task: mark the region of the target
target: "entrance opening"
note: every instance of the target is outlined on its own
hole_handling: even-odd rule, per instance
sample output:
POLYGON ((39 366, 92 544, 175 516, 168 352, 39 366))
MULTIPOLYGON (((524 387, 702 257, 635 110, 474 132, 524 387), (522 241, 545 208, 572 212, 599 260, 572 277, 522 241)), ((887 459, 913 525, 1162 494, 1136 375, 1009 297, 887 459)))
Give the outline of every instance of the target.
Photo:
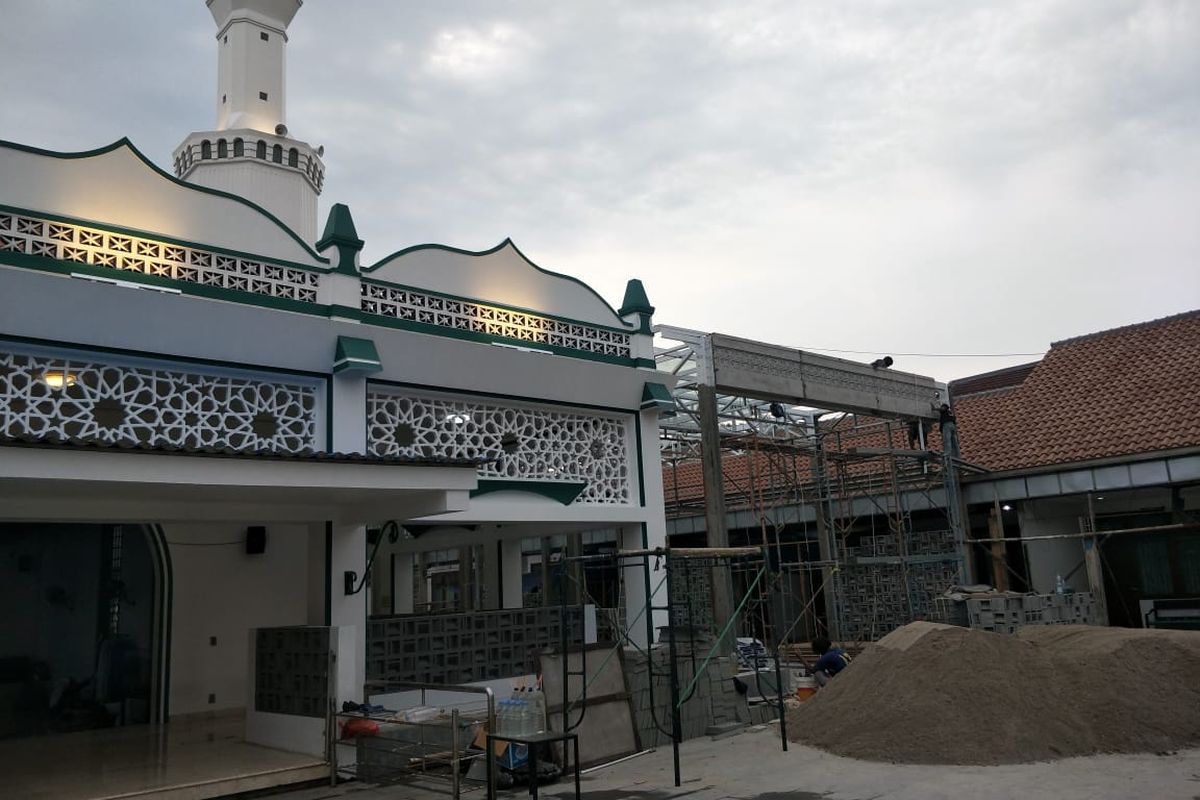
POLYGON ((159 598, 161 593, 148 529, 135 525, 0 523, 0 722, 0 738, 12 738, 125 726, 154 721, 156 714, 153 701, 159 664, 156 625, 161 616, 159 598))

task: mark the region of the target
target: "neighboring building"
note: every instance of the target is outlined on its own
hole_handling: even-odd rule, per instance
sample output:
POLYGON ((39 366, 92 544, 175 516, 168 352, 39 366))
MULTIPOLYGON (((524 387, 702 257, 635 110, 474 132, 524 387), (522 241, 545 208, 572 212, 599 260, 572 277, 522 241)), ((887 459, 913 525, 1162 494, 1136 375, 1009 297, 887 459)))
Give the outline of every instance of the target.
MULTIPOLYGON (((949 386, 964 465, 961 476, 970 539, 1059 536, 1003 544, 977 543, 970 548, 975 580, 1041 593, 1055 592, 1060 576, 1067 588, 1090 590, 1080 532, 1094 524, 1096 531, 1142 529, 1101 538, 1100 559, 1108 617, 1113 624, 1140 626, 1156 604, 1179 608, 1162 612, 1200 618, 1200 403, 1200 310, 1054 343, 1041 361, 954 381, 949 386)), ((732 542, 760 542, 764 531, 784 544, 783 562, 820 561, 815 505, 823 503, 849 548, 861 551, 862 542, 891 532, 889 517, 899 507, 907 535, 944 529, 947 517, 940 476, 926 480, 927 460, 897 457, 894 485, 886 452, 942 448, 939 429, 914 428, 903 421, 836 415, 804 419, 784 437, 729 435, 722 459, 732 542), (826 465, 843 464, 838 480, 817 479, 811 454, 818 440, 826 465)), ((703 485, 699 460, 686 453, 664 461, 663 480, 672 541, 703 542, 705 527, 703 485)), ((769 416, 761 428, 772 430, 769 416)))
MULTIPOLYGON (((1200 530, 1196 526, 1200 501, 1200 370, 1200 310, 1056 342, 1041 361, 950 383, 964 460, 990 471, 967 480, 965 498, 972 505, 997 501, 1007 506, 1005 529, 1023 537, 1073 535, 1094 522, 1096 531, 1138 528, 1143 532, 1105 537, 1101 544, 1108 617, 1113 624, 1140 626, 1156 600, 1194 600, 1200 617, 1200 530)), ((1079 538, 1033 540, 1007 550, 1032 591, 1053 592, 1059 575, 1076 590, 1089 589, 1079 538)))
MULTIPOLYGON (((0 637, 0 735, 58 733, 101 726, 176 721, 208 712, 249 707, 253 738, 323 753, 324 722, 269 712, 248 631, 277 626, 332 626, 339 648, 336 701, 361 700, 368 671, 368 613, 504 609, 520 608, 531 568, 521 545, 554 537, 554 547, 657 545, 664 541, 657 419, 670 400, 652 361, 651 308, 639 281, 632 281, 619 311, 575 278, 540 269, 508 241, 481 253, 437 245, 406 247, 370 265, 358 262, 363 245, 346 205, 334 204, 319 237, 315 202, 325 179, 319 151, 290 135, 284 117, 284 48, 298 0, 208 0, 217 25, 220 66, 217 130, 190 134, 174 154, 175 177, 159 169, 125 140, 80 154, 0 142, 0 542, 4 620, 0 637), (398 536, 367 533, 390 519, 400 524, 398 536)), ((628 582, 630 616, 643 606, 641 578, 628 582)), ((479 662, 455 670, 457 678, 496 677, 479 662)), ((400 669, 378 659, 373 664, 385 677, 400 669)))

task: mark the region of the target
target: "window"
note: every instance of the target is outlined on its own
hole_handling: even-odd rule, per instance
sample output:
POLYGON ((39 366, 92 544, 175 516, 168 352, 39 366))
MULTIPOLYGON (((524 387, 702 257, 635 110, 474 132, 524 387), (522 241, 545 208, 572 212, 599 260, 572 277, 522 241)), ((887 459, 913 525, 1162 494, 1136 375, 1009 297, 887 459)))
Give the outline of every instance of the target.
POLYGON ((201 144, 201 159, 212 159, 212 149, 210 141, 204 139, 201 144))
POLYGON ((268 93, 266 92, 260 91, 259 94, 259 99, 262 101, 267 101, 268 99, 268 93))
POLYGON ((265 160, 267 156, 266 153, 266 144, 263 140, 259 140, 256 147, 256 156, 257 158, 265 160))
POLYGON ((288 165, 292 167, 298 167, 298 152, 296 148, 291 148, 288 153, 288 165))
POLYGON ((217 150, 218 158, 223 159, 228 158, 228 148, 227 141, 221 138, 218 142, 217 150))
POLYGON ((277 144, 273 146, 272 155, 272 160, 276 163, 282 163, 282 149, 281 145, 277 144))
POLYGON ((260 32, 260 39, 263 41, 269 41, 269 35, 265 32, 260 32))
POLYGON ((244 141, 240 138, 234 139, 234 157, 244 157, 244 141))

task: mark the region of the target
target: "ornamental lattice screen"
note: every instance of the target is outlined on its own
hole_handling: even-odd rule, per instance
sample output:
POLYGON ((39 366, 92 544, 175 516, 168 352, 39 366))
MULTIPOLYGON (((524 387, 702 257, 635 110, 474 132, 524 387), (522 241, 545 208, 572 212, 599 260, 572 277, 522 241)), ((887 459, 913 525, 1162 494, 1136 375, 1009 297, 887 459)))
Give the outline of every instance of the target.
POLYGON ((0 251, 12 252, 165 278, 207 286, 311 303, 317 301, 318 273, 231 255, 83 226, 12 213, 0 213, 0 251))
POLYGON ((630 437, 632 416, 546 408, 470 398, 441 397, 374 389, 368 392, 368 450, 376 456, 429 457, 487 460, 479 469, 480 478, 546 480, 586 483, 575 504, 626 504, 631 502, 630 437))
POLYGON ((263 380, 242 376, 197 373, 172 367, 107 363, 93 356, 36 355, 0 350, 0 435, 16 438, 60 437, 120 445, 274 451, 288 454, 317 450, 319 396, 316 384, 263 380))

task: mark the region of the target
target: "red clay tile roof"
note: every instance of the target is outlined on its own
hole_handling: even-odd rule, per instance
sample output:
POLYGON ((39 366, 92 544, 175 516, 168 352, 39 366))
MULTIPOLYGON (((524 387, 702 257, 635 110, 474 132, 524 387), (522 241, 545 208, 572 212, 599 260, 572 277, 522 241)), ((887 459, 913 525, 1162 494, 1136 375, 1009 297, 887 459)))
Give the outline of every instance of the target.
POLYGON ((1200 314, 1200 310, 1057 342, 1017 385, 970 394, 971 381, 980 386, 979 378, 956 382, 950 386, 964 459, 996 471, 1023 469, 1200 446, 1200 314))

